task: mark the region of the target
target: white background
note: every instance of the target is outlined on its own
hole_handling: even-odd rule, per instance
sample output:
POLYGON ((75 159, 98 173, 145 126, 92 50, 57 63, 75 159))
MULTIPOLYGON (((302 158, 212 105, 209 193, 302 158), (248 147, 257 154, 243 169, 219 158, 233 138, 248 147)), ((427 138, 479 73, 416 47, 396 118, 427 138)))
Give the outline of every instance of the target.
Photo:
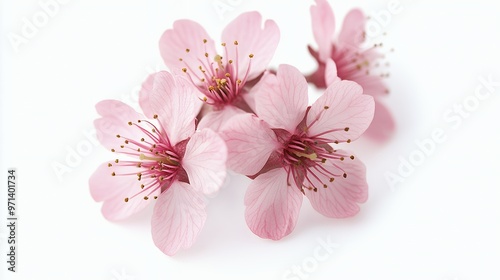
POLYGON ((289 63, 308 73, 316 66, 307 54, 306 45, 313 42, 308 7, 314 1, 285 1, 210 0, 206 1, 93 1, 69 0, 15 50, 9 40, 13 33, 21 36, 25 18, 31 22, 44 11, 37 0, 20 1, 1 1, 1 129, 2 217, 5 213, 7 167, 16 167, 18 172, 18 273, 7 272, 4 261, 7 232, 2 218, 1 235, 3 279, 203 279, 314 279, 457 280, 500 280, 500 144, 500 86, 496 86, 489 97, 474 104, 473 94, 484 76, 500 82, 500 16, 500 7, 493 1, 418 1, 400 0, 402 10, 380 24, 373 15, 387 10, 388 1, 331 1, 339 25, 346 12, 353 7, 362 7, 388 36, 368 39, 373 42, 383 42, 391 75, 387 81, 392 93, 385 100, 397 121, 397 132, 388 143, 378 144, 362 139, 349 147, 368 165, 370 197, 356 218, 344 220, 327 219, 314 211, 305 199, 295 232, 278 242, 261 239, 252 234, 244 222, 243 196, 249 180, 233 174, 220 193, 210 200, 206 225, 195 246, 172 257, 165 256, 154 246, 150 234, 151 208, 125 222, 111 224, 102 217, 99 204, 93 201, 88 191, 88 178, 99 164, 113 156, 99 146, 90 145, 85 134, 92 130, 92 122, 97 116, 93 105, 103 99, 119 99, 137 107, 137 89, 148 73, 164 68, 158 49, 159 36, 177 19, 188 18, 201 22, 216 40, 223 27, 241 12, 255 10, 276 21, 281 29, 281 41, 271 66, 289 63), (441 129, 446 137, 414 169, 413 173, 392 188, 384 176, 390 172, 397 175, 401 161, 417 154, 416 140, 428 139, 436 129, 441 129), (444 118, 453 107, 469 101, 467 116, 451 121, 444 118), (334 242, 338 245, 329 254, 321 248, 321 240, 334 242), (58 177, 52 167, 59 162, 71 170, 58 177), (296 265, 306 274, 285 276, 296 265), (87 153, 66 161, 78 147, 87 153), (218 13, 214 6, 226 3, 230 9, 218 13), (316 250, 321 250, 322 261, 313 259, 316 250))

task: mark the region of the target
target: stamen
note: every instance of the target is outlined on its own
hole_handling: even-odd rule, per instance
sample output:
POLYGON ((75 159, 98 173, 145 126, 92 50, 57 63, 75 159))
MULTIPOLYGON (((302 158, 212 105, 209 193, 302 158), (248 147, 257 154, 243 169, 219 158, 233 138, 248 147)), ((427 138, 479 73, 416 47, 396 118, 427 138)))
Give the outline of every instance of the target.
POLYGON ((315 160, 317 158, 317 154, 313 152, 312 154, 307 154, 296 151, 294 152, 292 152, 296 155, 300 157, 303 157, 308 158, 312 160, 315 160))

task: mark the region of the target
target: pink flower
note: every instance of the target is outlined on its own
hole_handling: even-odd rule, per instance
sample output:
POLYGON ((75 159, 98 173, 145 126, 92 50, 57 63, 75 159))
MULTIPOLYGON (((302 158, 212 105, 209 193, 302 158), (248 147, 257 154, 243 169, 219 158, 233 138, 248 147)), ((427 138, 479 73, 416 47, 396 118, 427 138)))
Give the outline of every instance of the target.
POLYGON ((263 29, 261 15, 257 12, 247 12, 239 16, 226 26, 222 34, 222 50, 217 52, 214 41, 208 35, 204 28, 196 22, 189 20, 179 20, 174 23, 173 28, 165 31, 160 40, 160 51, 165 63, 172 72, 186 75, 201 94, 200 98, 212 107, 212 111, 204 116, 200 122, 199 128, 209 127, 217 131, 222 123, 230 117, 239 113, 250 112, 251 97, 247 94, 249 82, 259 77, 263 72, 273 56, 279 41, 279 29, 273 20, 266 20, 263 29))
POLYGON ((129 159, 117 159, 103 164, 94 172, 89 181, 91 196, 98 202, 103 201, 102 212, 105 218, 112 221, 124 219, 144 208, 152 201, 156 200, 151 224, 153 241, 159 249, 168 255, 173 255, 181 248, 187 248, 192 245, 204 224, 206 218, 204 194, 213 193, 220 188, 226 176, 225 165, 227 154, 225 143, 216 133, 209 129, 204 129, 195 133, 195 118, 200 102, 192 91, 192 86, 179 77, 174 77, 167 72, 159 72, 154 77, 152 88, 142 96, 145 114, 153 116, 153 120, 149 120, 122 102, 113 100, 102 101, 95 106, 101 117, 94 122, 98 139, 105 147, 113 152, 129 156, 129 159))
POLYGON ((388 109, 376 99, 387 94, 388 90, 380 75, 374 75, 374 69, 377 65, 377 59, 382 57, 376 50, 377 45, 371 48, 363 49, 362 44, 365 39, 365 15, 358 9, 353 9, 346 15, 338 38, 334 41, 335 25, 335 19, 331 8, 326 0, 316 0, 316 5, 311 6, 311 14, 314 37, 318 46, 317 52, 309 45, 309 51, 318 63, 318 68, 314 73, 307 77, 308 81, 320 88, 325 88, 332 83, 339 80, 351 80, 362 86, 364 93, 375 97, 376 107, 374 119, 367 133, 371 138, 381 141, 388 139, 394 130, 395 123, 388 109))
POLYGON ((289 234, 295 227, 303 195, 307 196, 315 210, 328 217, 342 218, 355 215, 359 210, 358 204, 367 200, 367 187, 364 164, 347 151, 334 149, 330 144, 349 143, 359 137, 368 128, 374 113, 373 97, 362 94, 362 88, 354 82, 348 81, 337 82, 327 88, 325 92, 312 106, 308 107, 307 82, 296 68, 286 65, 281 65, 276 74, 266 74, 257 85, 261 89, 255 96, 256 110, 260 119, 250 114, 238 115, 224 126, 221 133, 228 147, 228 166, 235 171, 255 178, 248 188, 245 198, 246 211, 245 216, 249 228, 260 237, 277 240, 289 234))

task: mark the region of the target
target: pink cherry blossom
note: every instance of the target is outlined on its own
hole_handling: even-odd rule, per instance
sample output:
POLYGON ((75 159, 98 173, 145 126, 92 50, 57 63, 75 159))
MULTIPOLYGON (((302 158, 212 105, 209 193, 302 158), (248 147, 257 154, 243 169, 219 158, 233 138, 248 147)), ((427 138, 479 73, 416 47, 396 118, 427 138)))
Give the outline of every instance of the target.
POLYGON ((354 216, 359 210, 358 204, 367 200, 367 185, 365 177, 365 166, 349 152, 334 148, 329 144, 349 143, 359 137, 369 126, 374 114, 374 102, 372 97, 362 94, 362 87, 351 81, 343 81, 337 82, 328 87, 325 92, 312 106, 308 107, 307 82, 297 69, 288 65, 281 65, 276 74, 265 74, 258 85, 260 91, 254 95, 257 116, 250 114, 237 115, 222 128, 221 134, 228 147, 228 166, 235 171, 254 178, 245 195, 246 212, 245 217, 249 228, 260 237, 277 240, 289 234, 295 227, 304 194, 318 212, 328 217, 340 218, 354 216))
POLYGON ((367 131, 367 135, 376 140, 383 141, 390 137, 395 128, 395 123, 389 111, 378 99, 389 92, 383 81, 383 76, 374 74, 379 60, 382 56, 377 50, 378 45, 365 49, 362 45, 365 40, 365 17, 362 11, 358 9, 353 9, 346 15, 341 29, 337 38, 334 38, 335 30, 335 21, 333 12, 327 0, 316 0, 316 4, 310 8, 314 37, 318 47, 316 51, 309 45, 309 51, 318 63, 318 69, 307 77, 308 81, 320 88, 325 88, 332 83, 339 80, 351 80, 362 86, 364 93, 374 96, 376 100, 375 116, 371 126, 367 131))
POLYGON ((104 217, 111 221, 122 220, 139 211, 156 199, 151 225, 153 241, 159 249, 168 255, 172 255, 182 248, 187 248, 192 245, 203 226, 206 219, 204 195, 215 192, 221 187, 226 175, 225 165, 227 154, 225 143, 216 133, 209 129, 205 129, 195 132, 195 117, 201 103, 193 92, 192 86, 180 77, 175 77, 167 72, 159 72, 152 77, 151 87, 141 93, 141 104, 146 115, 153 117, 148 119, 124 103, 114 100, 101 101, 96 106, 97 112, 102 116, 94 122, 98 139, 105 147, 115 153, 128 156, 128 159, 117 158, 99 166, 89 180, 91 194, 95 201, 103 201, 102 212, 104 217))
POLYGON ((198 90, 201 98, 207 104, 213 109, 200 120, 199 128, 209 127, 217 131, 224 121, 237 114, 251 111, 247 100, 248 85, 262 74, 273 56, 279 41, 279 29, 273 20, 266 20, 262 28, 262 18, 258 12, 248 12, 240 15, 226 26, 222 33, 221 50, 217 51, 215 43, 201 25, 191 20, 179 20, 174 23, 173 28, 165 31, 160 40, 160 52, 167 67, 175 73, 184 74, 198 90))

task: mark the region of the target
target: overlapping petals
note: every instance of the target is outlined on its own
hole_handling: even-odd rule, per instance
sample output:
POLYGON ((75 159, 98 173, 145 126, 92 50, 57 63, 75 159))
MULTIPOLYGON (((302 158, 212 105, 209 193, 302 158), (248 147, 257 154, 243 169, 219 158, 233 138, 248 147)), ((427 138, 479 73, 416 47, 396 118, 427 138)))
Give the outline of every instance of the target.
POLYGON ((256 178, 250 185, 245 198, 246 211, 245 215, 248 226, 253 232, 261 237, 277 240, 291 233, 296 223, 302 199, 301 193, 309 198, 314 208, 324 216, 340 218, 354 216, 359 210, 358 204, 367 200, 367 187, 364 164, 347 151, 334 149, 330 144, 349 143, 358 138, 367 128, 372 120, 374 112, 374 102, 371 96, 363 95, 361 87, 354 82, 346 81, 339 81, 327 88, 325 92, 311 107, 307 107, 307 82, 297 69, 288 65, 281 65, 276 74, 269 74, 261 80, 265 89, 255 95, 255 102, 260 119, 254 116, 244 115, 232 121, 222 129, 222 136, 228 145, 228 167, 256 178))
POLYGON ((241 15, 228 24, 222 33, 221 48, 218 52, 214 40, 210 38, 202 26, 191 20, 179 20, 174 23, 173 28, 165 31, 160 40, 160 51, 166 65, 175 73, 182 74, 198 89, 200 97, 206 104, 212 107, 206 116, 202 115, 199 127, 208 127, 218 131, 222 126, 225 120, 238 113, 252 112, 245 97, 251 85, 247 82, 257 78, 262 74, 273 56, 279 40, 279 29, 274 21, 268 20, 262 25, 262 16, 257 12, 248 12, 241 15))
POLYGON ((98 138, 102 144, 113 152, 127 155, 129 159, 118 159, 102 164, 90 178, 89 183, 92 197, 97 201, 103 201, 102 213, 108 220, 120 220, 128 217, 144 208, 152 201, 156 200, 152 221, 152 233, 154 242, 165 254, 174 255, 179 249, 191 246, 199 233, 206 219, 204 195, 216 192, 222 185, 226 175, 226 164, 227 150, 224 142, 213 130, 207 129, 195 132, 195 118, 201 102, 197 98, 192 86, 182 78, 163 71, 148 78, 141 91, 140 102, 145 114, 153 118, 148 119, 120 101, 106 100, 98 103, 96 107, 101 118, 95 121, 98 138))
POLYGON ((278 26, 271 20, 264 21, 258 11, 243 13, 228 24, 221 32, 221 41, 215 42, 200 23, 186 19, 178 20, 161 36, 159 44, 161 57, 171 72, 162 71, 149 75, 143 83, 139 93, 140 113, 121 101, 105 100, 98 103, 95 108, 100 116, 94 123, 98 139, 106 149, 120 156, 99 166, 88 180, 92 199, 102 203, 102 215, 110 221, 124 220, 154 202, 151 224, 152 241, 164 254, 171 255, 193 246, 207 219, 207 196, 216 193, 226 180, 226 167, 251 179, 244 198, 246 223, 251 231, 261 238, 278 240, 292 233, 297 223, 304 195, 318 213, 331 218, 345 218, 355 216, 369 196, 365 164, 343 147, 367 133, 381 141, 386 140, 394 129, 394 122, 388 109, 377 99, 387 92, 381 77, 369 74, 373 63, 380 56, 375 48, 363 49, 365 18, 361 10, 355 9, 348 13, 336 38, 334 13, 326 0, 317 0, 310 10, 317 49, 309 48, 311 55, 318 61, 318 69, 306 77, 294 66, 282 64, 277 69, 268 69, 280 38, 278 26), (308 102, 308 82, 325 91, 311 106, 308 102))
MULTIPOLYGON (((364 49, 366 17, 360 9, 352 9, 345 17, 339 34, 335 38, 335 19, 331 8, 326 0, 316 0, 316 5, 311 5, 311 18, 314 36, 317 46, 317 51, 309 46, 310 53, 316 60, 318 64, 318 69, 307 77, 308 81, 320 88, 325 88, 340 80, 354 81, 362 87, 364 93, 379 98, 388 94, 388 90, 383 80, 383 75, 376 74, 376 69, 382 56, 377 50, 378 44, 364 49)), ((377 105, 376 115, 373 122, 373 127, 365 133, 373 139, 383 142, 389 139, 395 128, 395 123, 389 111, 382 108, 383 104, 379 101, 377 105), (380 112, 381 116, 377 116, 380 112)))

